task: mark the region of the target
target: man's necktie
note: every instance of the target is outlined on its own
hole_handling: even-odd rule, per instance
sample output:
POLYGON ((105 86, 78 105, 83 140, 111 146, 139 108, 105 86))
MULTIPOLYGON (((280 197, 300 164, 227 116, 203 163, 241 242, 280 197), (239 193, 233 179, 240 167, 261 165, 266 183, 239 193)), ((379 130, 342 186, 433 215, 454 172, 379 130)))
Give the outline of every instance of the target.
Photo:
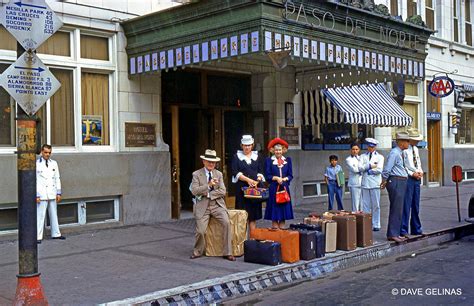
POLYGON ((46 167, 48 167, 48 160, 45 160, 46 167))
POLYGON ((370 152, 369 155, 369 162, 371 160, 372 156, 372 152, 370 152))
MULTIPOLYGON (((212 178, 212 172, 209 171, 208 182, 211 182, 212 178)), ((210 191, 214 190, 214 188, 212 185, 210 188, 210 191)))
POLYGON ((418 168, 417 158, 415 152, 414 147, 412 147, 413 159, 414 165, 417 170, 418 168))

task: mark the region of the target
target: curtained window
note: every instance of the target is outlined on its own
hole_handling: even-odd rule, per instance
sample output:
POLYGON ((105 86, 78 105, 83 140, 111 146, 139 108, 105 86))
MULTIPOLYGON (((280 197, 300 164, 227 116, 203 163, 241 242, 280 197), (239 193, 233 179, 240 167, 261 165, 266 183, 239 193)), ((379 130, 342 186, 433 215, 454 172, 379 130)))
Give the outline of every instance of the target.
MULTIPOLYGON (((15 139, 15 102, 5 90, 0 86, 0 146, 13 146, 16 144, 15 139)), ((4 64, 0 64, 0 73, 7 69, 8 65, 4 64)))
POLYGON ((63 32, 59 31, 55 33, 48 39, 37 48, 37 53, 54 55, 63 56, 71 56, 70 43, 70 32, 63 32))
POLYGON ((5 29, 3 25, 0 25, 0 49, 9 50, 13 50, 14 52, 17 48, 17 43, 15 38, 5 29))
POLYGON ((55 146, 74 146, 75 143, 74 138, 74 111, 73 74, 71 70, 51 69, 51 71, 61 84, 61 86, 57 92, 50 98, 51 122, 50 120, 51 128, 51 144, 55 146))
POLYGON ((105 37, 101 37, 86 35, 81 35, 81 58, 100 60, 104 60, 109 61, 109 52, 108 43, 109 39, 105 37))
POLYGON ((109 145, 109 122, 109 75, 103 74, 83 72, 82 75, 81 85, 82 95, 82 134, 83 144, 90 145, 109 145))
POLYGON ((417 15, 417 5, 416 1, 412 0, 407 0, 407 17, 409 17, 417 15))
POLYGON ((435 13, 433 0, 426 0, 425 5, 425 13, 426 17, 425 18, 427 27, 434 31, 435 27, 435 13))
POLYGON ((397 16, 399 15, 398 10, 398 0, 391 0, 390 3, 390 12, 392 16, 397 16))
POLYGON ((453 41, 458 42, 459 42, 459 22, 457 8, 457 1, 459 0, 453 0, 453 41))
POLYGON ((473 46, 472 37, 472 32, 471 13, 471 7, 470 2, 469 0, 465 0, 465 31, 466 37, 465 37, 467 46, 468 45, 473 46))

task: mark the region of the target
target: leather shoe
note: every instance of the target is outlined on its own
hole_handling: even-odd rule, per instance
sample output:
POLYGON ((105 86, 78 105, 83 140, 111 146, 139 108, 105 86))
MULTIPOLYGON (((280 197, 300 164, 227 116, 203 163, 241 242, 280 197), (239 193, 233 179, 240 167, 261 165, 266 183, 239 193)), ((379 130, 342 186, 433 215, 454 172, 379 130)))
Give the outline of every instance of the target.
POLYGON ((387 240, 392 241, 396 241, 394 242, 400 243, 405 241, 405 239, 395 236, 393 237, 388 237, 387 240))
POLYGON ((408 234, 401 234, 400 237, 408 239, 410 238, 408 234))
POLYGON ((65 236, 59 236, 57 237, 52 237, 52 239, 63 240, 67 239, 66 238, 65 236))
POLYGON ((37 240, 37 244, 41 244, 42 242, 42 240, 37 240))
POLYGON ((373 228, 373 231, 377 232, 375 231, 380 231, 380 228, 373 228))
POLYGON ((223 256, 224 259, 231 261, 236 261, 236 258, 234 256, 230 255, 226 256, 223 256))
POLYGON ((190 256, 190 259, 194 259, 199 258, 202 256, 193 254, 190 256))

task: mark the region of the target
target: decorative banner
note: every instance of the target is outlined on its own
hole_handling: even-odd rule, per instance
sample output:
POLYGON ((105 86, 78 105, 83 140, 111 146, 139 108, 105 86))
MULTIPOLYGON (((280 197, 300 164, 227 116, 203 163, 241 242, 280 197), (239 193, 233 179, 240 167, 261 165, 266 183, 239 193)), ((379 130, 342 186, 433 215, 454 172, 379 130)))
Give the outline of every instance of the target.
POLYGON ((374 52, 372 52, 371 55, 371 69, 376 70, 377 68, 377 54, 374 52))
POLYGON ((390 72, 390 57, 388 55, 384 55, 384 71, 386 72, 390 72))
POLYGON ((202 60, 204 62, 209 60, 209 42, 205 42, 201 44, 202 60))
POLYGON ((356 66, 357 64, 357 50, 353 48, 351 48, 351 56, 350 61, 352 66, 356 66))
POLYGON ((170 51, 169 49, 167 53, 168 63, 168 68, 173 68, 174 66, 174 51, 172 48, 170 51))
POLYGON ((299 57, 301 52, 300 51, 301 48, 300 43, 300 38, 298 37, 293 37, 293 52, 294 56, 298 56, 299 57))
POLYGON ((217 40, 213 40, 212 42, 211 40, 211 59, 213 60, 218 59, 218 45, 217 40))
POLYGON ((135 57, 131 57, 130 60, 130 74, 134 75, 135 73, 136 75, 136 61, 135 57))
POLYGON ((396 72, 399 74, 401 74, 401 58, 398 58, 397 56, 396 61, 396 72))
POLYGON ((342 53, 341 46, 337 45, 336 46, 335 50, 336 58, 336 63, 341 64, 342 62, 342 53))
POLYGON ((328 44, 328 51, 327 49, 328 55, 328 61, 330 62, 334 62, 334 48, 333 44, 328 44))
MULTIPOLYGON (((428 87, 428 90, 431 95, 438 98, 442 98, 448 96, 454 91, 455 85, 453 80, 446 75, 447 76, 442 76, 436 77, 431 81, 428 87)), ((420 69, 422 68, 421 66, 420 69)))
POLYGON ((166 69, 166 56, 165 51, 161 51, 160 54, 160 69, 166 69))
POLYGON ((378 54, 378 69, 379 71, 383 71, 384 70, 383 61, 383 54, 378 54))
POLYGON ((145 67, 144 71, 146 72, 149 72, 151 69, 150 54, 148 54, 144 56, 144 69, 145 67))
POLYGON ((138 56, 137 59, 138 73, 143 73, 143 58, 142 56, 138 56))
POLYGON ((195 44, 194 46, 193 44, 193 54, 192 52, 193 59, 193 63, 199 63, 200 59, 199 48, 199 44, 195 44))
POLYGON ((413 62, 414 61, 410 60, 408 62, 408 74, 409 76, 413 76, 413 62))
POLYGON ((228 55, 228 47, 227 38, 224 38, 220 39, 220 57, 223 58, 227 57, 228 55))
POLYGON ((325 61, 326 59, 326 43, 322 42, 320 42, 320 46, 319 51, 320 49, 319 56, 321 61, 325 61))
POLYGON ((415 77, 419 76, 418 69, 418 62, 414 61, 413 64, 413 74, 415 77))
POLYGON ((230 40, 230 55, 233 56, 237 56, 238 54, 238 40, 237 36, 232 36, 230 40))
POLYGON ((309 43, 308 39, 303 39, 302 42, 303 40, 302 54, 304 58, 309 58, 309 43))
POLYGON ((158 60, 158 53, 152 53, 152 69, 153 71, 157 71, 159 69, 158 60))
POLYGON ((277 33, 275 33, 274 36, 274 45, 275 49, 279 49, 282 48, 282 38, 281 34, 277 33))
POLYGON ((406 59, 402 59, 402 74, 405 75, 407 74, 407 61, 406 59))
POLYGON ((284 39, 285 49, 287 50, 291 50, 291 36, 287 35, 284 35, 284 39))
POLYGON ((182 66, 183 62, 182 63, 183 56, 182 52, 182 48, 177 48, 176 51, 176 65, 178 66, 182 66))
POLYGON ((259 32, 257 31, 251 33, 251 41, 252 45, 251 50, 253 52, 258 52, 259 50, 259 32))
POLYGON ((240 39, 240 43, 241 49, 240 47, 241 53, 242 54, 247 54, 248 52, 248 35, 246 32, 245 34, 241 34, 240 39))
POLYGON ((369 51, 365 51, 364 61, 365 65, 365 69, 366 68, 370 69, 370 53, 369 51))
POLYGON ((343 47, 343 63, 346 65, 350 64, 349 63, 349 48, 347 47, 343 47))
POLYGON ((317 60, 318 59, 317 52, 318 47, 317 46, 317 41, 311 41, 311 59, 317 60))
POLYGON ((268 31, 265 31, 264 36, 265 34, 265 49, 263 50, 267 51, 270 51, 272 48, 272 33, 268 31))
POLYGON ((362 67, 360 68, 364 67, 364 61, 363 50, 358 50, 358 67, 362 67))
POLYGON ((394 73, 396 72, 396 68, 395 57, 391 56, 390 59, 390 72, 394 73))
POLYGON ((191 63, 191 53, 190 46, 186 46, 185 48, 184 46, 184 64, 186 65, 191 63))

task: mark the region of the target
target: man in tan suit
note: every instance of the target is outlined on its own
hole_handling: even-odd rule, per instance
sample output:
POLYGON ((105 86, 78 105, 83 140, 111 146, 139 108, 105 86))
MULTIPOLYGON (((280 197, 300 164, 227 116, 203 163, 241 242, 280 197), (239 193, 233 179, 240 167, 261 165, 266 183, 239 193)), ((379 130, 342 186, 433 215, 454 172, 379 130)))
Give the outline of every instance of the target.
POLYGON ((203 161, 204 167, 194 172, 191 187, 191 191, 197 200, 194 206, 194 215, 196 219, 196 241, 194 247, 193 253, 190 258, 194 259, 202 256, 205 251, 205 233, 211 216, 217 219, 223 227, 224 237, 224 258, 231 261, 236 261, 232 254, 232 249, 231 240, 232 242, 231 229, 228 214, 224 199, 226 192, 226 188, 223 181, 223 176, 221 172, 215 169, 216 162, 220 161, 214 150, 206 150, 204 155, 199 156, 203 161))

